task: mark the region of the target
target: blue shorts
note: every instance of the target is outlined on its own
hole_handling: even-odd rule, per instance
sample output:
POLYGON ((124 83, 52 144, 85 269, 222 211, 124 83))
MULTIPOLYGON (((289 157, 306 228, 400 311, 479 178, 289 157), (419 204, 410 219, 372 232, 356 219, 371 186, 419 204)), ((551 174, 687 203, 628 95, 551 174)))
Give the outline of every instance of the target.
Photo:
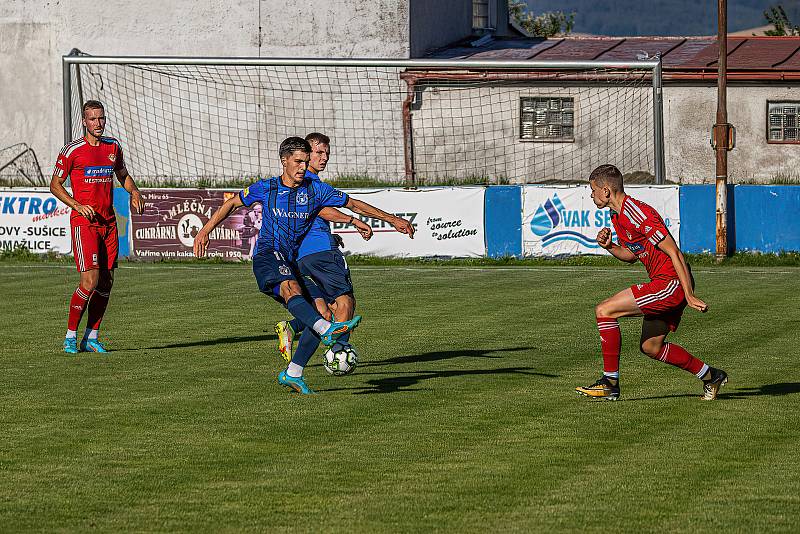
POLYGON ((298 281, 301 278, 294 264, 286 260, 283 255, 275 251, 267 250, 268 251, 258 252, 253 258, 253 270, 259 289, 261 292, 282 302, 279 291, 279 286, 283 281, 292 280, 298 281))
POLYGON ((298 262, 300 273, 306 278, 310 278, 313 284, 306 281, 306 286, 312 298, 322 298, 331 303, 339 296, 347 294, 354 294, 349 269, 343 255, 339 250, 334 250, 318 252, 301 258, 298 262))

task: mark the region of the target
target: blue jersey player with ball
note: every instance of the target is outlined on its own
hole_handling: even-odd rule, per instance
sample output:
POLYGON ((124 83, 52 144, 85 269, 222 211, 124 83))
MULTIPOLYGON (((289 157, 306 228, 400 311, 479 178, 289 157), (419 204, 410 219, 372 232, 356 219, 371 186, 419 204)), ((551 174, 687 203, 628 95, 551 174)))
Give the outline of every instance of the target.
MULTIPOLYGON (((253 270, 260 291, 282 303, 303 326, 301 339, 286 370, 278 375, 278 383, 303 394, 315 393, 305 384, 303 370, 321 341, 328 346, 360 324, 361 316, 355 316, 349 321, 331 322, 324 318, 304 296, 296 263, 297 252, 300 242, 321 210, 327 207, 346 207, 358 213, 379 218, 380 210, 358 201, 322 182, 310 180, 306 176, 311 150, 309 143, 300 137, 289 137, 280 144, 279 154, 283 170, 281 176, 260 180, 249 186, 223 204, 198 233, 194 241, 194 252, 197 257, 205 256, 209 242, 209 234, 223 221, 241 206, 251 206, 257 202, 262 204, 262 223, 253 258, 253 270)), ((391 221, 399 231, 413 236, 414 229, 407 220, 391 221)))
MULTIPOLYGON (((309 231, 304 237, 298 249, 297 261, 298 267, 318 311, 326 318, 346 321, 352 319, 355 313, 355 297, 349 269, 343 254, 339 249, 341 238, 336 234, 332 234, 329 221, 353 225, 366 241, 372 236, 372 227, 357 218, 343 214, 332 208, 327 208, 317 216, 309 231)), ((326 169, 330 156, 330 137, 318 132, 312 132, 305 137, 311 147, 309 166, 306 176, 309 180, 321 181, 319 174, 326 169)), ((278 335, 278 344, 279 352, 286 361, 291 361, 293 342, 303 325, 295 319, 290 321, 281 321, 275 325, 275 330, 278 335)), ((383 220, 400 219, 387 213, 380 213, 383 220)), ((349 338, 349 332, 340 337, 340 341, 347 342, 349 338)))

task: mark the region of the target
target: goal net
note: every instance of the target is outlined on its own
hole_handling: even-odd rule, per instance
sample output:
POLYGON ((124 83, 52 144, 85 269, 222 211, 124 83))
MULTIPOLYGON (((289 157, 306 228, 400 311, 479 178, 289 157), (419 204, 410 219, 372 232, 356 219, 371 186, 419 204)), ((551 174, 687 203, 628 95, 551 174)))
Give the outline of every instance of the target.
POLYGON ((41 168, 35 153, 29 146, 23 143, 19 143, 4 148, 0 148, 0 187, 10 186, 8 187, 29 186, 40 187, 48 184, 41 170, 41 168))
POLYGON ((330 136, 332 156, 325 175, 345 181, 350 178, 402 185, 521 183, 583 180, 596 164, 612 162, 626 172, 639 171, 658 175, 658 106, 654 99, 654 62, 611 64, 548 64, 525 62, 330 60, 325 61, 234 58, 106 58, 76 54, 65 57, 65 139, 82 135, 80 103, 93 98, 106 104, 107 133, 120 139, 132 174, 147 185, 213 186, 244 182, 279 173, 278 145, 285 137, 318 131, 330 136))

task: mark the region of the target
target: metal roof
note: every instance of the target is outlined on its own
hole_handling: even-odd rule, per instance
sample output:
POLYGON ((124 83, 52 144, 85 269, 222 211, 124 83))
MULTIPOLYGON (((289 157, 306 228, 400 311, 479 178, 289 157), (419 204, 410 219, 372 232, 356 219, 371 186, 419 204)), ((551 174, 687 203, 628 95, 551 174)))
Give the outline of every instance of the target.
MULTIPOLYGON (((568 37, 562 38, 542 39, 527 38, 495 39, 484 45, 473 47, 464 42, 432 52, 428 57, 443 59, 502 60, 571 60, 628 61, 640 59, 651 59, 657 55, 662 56, 665 80, 715 80, 717 73, 718 48, 716 37, 568 37)), ((800 80, 800 37, 733 36, 728 38, 728 74, 730 80, 751 81, 761 81, 800 80)))

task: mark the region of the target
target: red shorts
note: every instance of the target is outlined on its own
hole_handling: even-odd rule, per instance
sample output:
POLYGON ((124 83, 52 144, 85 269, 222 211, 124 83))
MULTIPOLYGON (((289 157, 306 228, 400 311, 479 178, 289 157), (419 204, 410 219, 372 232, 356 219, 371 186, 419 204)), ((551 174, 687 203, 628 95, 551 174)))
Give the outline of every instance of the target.
POLYGON ((71 229, 72 245, 73 254, 78 271, 83 272, 96 269, 110 270, 117 267, 118 245, 118 234, 116 224, 105 226, 79 226, 73 225, 71 229))
POLYGON ((663 320, 672 332, 676 331, 681 319, 683 311, 687 304, 684 292, 678 279, 670 280, 654 280, 645 284, 631 285, 631 290, 638 306, 646 318, 651 318, 663 320))

